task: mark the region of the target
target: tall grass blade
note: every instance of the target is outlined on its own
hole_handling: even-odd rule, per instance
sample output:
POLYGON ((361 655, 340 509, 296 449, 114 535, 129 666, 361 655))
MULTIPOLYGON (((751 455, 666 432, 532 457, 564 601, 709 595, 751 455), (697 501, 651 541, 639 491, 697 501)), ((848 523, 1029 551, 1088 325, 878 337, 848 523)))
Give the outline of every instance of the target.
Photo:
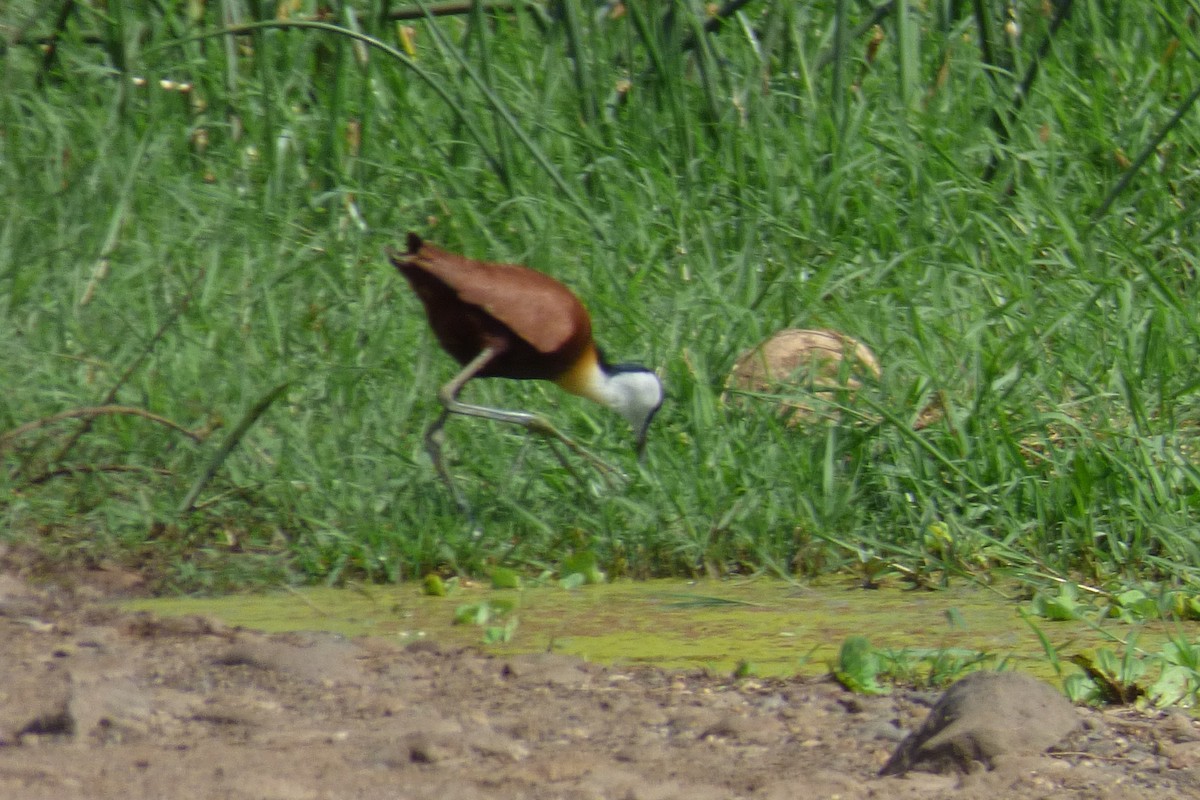
POLYGON ((190 512, 201 494, 233 451, 257 421, 286 390, 292 383, 288 381, 278 385, 266 393, 252 406, 247 411, 225 438, 209 460, 177 508, 177 513, 182 515, 190 512))
MULTIPOLYGON (((176 304, 172 312, 149 339, 139 353, 126 367, 103 396, 95 404, 101 406, 111 405, 121 390, 148 358, 170 330, 175 326, 190 301, 193 284, 176 304)), ((70 437, 66 440, 49 460, 51 466, 61 463, 91 429, 97 417, 86 417, 83 422, 70 437)), ((18 476, 26 465, 22 464, 9 477, 18 476)))
MULTIPOLYGON (((1018 117, 1028 100, 1042 63, 1048 56, 1056 34, 1070 16, 1074 0, 1053 0, 1053 14, 1049 26, 1012 97, 1007 110, 1002 111, 999 106, 994 107, 990 124, 1003 150, 1009 144, 1011 136, 1010 122, 1018 117)), ((994 179, 1000 166, 999 151, 995 151, 982 175, 982 180, 986 183, 994 179)))
POLYGON ((581 23, 580 0, 563 0, 560 6, 567 38, 568 51, 567 55, 571 62, 579 104, 581 117, 585 125, 592 126, 598 118, 598 101, 596 88, 589 62, 591 49, 586 46, 587 36, 581 23))
MULTIPOLYGON (((579 194, 563 177, 544 152, 533 140, 520 124, 504 102, 490 88, 458 48, 451 47, 437 26, 431 24, 429 28, 435 38, 440 42, 442 47, 454 57, 463 71, 505 123, 517 137, 542 170, 579 211, 583 219, 587 220, 597 235, 603 240, 607 241, 609 234, 607 228, 599 224, 595 216, 579 194)), ((421 0, 417 0, 417 4, 424 6, 421 0)))
POLYGON ((920 98, 919 79, 919 52, 920 46, 918 25, 909 0, 894 0, 894 15, 896 31, 900 100, 905 109, 913 109, 920 98))
MULTIPOLYGON (((1200 84, 1198 84, 1182 102, 1171 117, 1151 138, 1123 172, 1120 178, 1108 191, 1100 203, 1090 216, 1090 228, 1100 221, 1108 212, 1115 201, 1125 190, 1150 159, 1158 150, 1159 146, 1173 130, 1179 126, 1183 119, 1190 111, 1200 97, 1200 84)), ((1196 213, 1194 207, 1188 215, 1196 213)))
POLYGON ((833 43, 831 53, 832 69, 830 94, 833 106, 833 118, 838 134, 838 140, 843 138, 848 120, 849 87, 848 82, 850 55, 849 0, 836 0, 834 8, 834 23, 833 43))
MULTIPOLYGON (((486 151, 488 146, 487 140, 466 110, 452 96, 441 81, 402 52, 374 37, 325 22, 308 20, 270 20, 261 22, 241 24, 220 30, 205 32, 163 43, 147 49, 148 54, 180 47, 188 43, 209 38, 242 35, 265 29, 310 29, 352 38, 383 52, 403 65, 436 93, 454 113, 480 147, 486 151)), ((499 172, 499 166, 493 157, 493 161, 499 172)))
MULTIPOLYGON (((479 0, 472 0, 468 41, 472 38, 476 41, 481 80, 490 90, 494 91, 495 83, 492 64, 490 39, 483 3, 479 0)), ((514 161, 507 126, 502 124, 503 118, 497 110, 493 109, 492 114, 494 127, 493 136, 496 143, 498 153, 497 164, 499 168, 499 177, 507 190, 511 192, 513 188, 514 161)))

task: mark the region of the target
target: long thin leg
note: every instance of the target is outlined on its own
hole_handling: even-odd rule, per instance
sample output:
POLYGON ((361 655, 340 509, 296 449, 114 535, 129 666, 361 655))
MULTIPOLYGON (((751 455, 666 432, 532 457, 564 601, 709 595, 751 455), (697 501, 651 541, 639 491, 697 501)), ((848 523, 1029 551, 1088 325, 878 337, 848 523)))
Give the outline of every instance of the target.
MULTIPOLYGON (((503 410, 494 408, 463 403, 446 394, 445 389, 439 396, 445 408, 443 414, 455 413, 483 418, 501 422, 519 425, 532 433, 540 435, 563 444, 574 453, 588 461, 608 480, 615 476, 622 476, 621 472, 584 448, 556 428, 542 416, 528 412, 503 410)), ((556 456, 575 474, 560 453, 555 449, 556 456)))
MULTIPOLYGON (((583 448, 558 430, 541 416, 529 412, 511 411, 463 403, 457 399, 465 384, 473 378, 494 358, 504 351, 502 347, 490 346, 485 348, 439 391, 439 398, 444 410, 426 432, 426 447, 441 478, 449 486, 457 504, 469 515, 469 507, 455 485, 441 458, 441 448, 443 440, 443 427, 450 413, 463 414, 521 426, 531 432, 556 440, 590 462, 608 479, 613 475, 620 476, 620 472, 583 448)), ((556 449, 555 453, 565 465, 565 460, 556 449)))
POLYGON ((474 528, 473 513, 467 501, 459 490, 441 457, 444 434, 443 427, 450 413, 449 409, 443 409, 437 419, 427 430, 425 436, 426 449, 439 476, 449 489, 458 507, 468 518, 474 528))
POLYGON ((466 383, 472 378, 493 358, 502 351, 493 347, 483 349, 457 376, 439 390, 439 399, 443 405, 443 410, 427 430, 425 436, 426 449, 439 476, 448 487, 456 503, 475 528, 474 516, 469 504, 458 488, 442 459, 442 447, 444 440, 444 425, 457 402, 456 397, 466 383))

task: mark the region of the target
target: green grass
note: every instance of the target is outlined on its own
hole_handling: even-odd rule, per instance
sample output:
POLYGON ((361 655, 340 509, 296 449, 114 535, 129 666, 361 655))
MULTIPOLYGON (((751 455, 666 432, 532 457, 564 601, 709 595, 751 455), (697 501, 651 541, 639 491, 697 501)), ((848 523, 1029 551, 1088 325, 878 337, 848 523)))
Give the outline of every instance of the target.
POLYGON ((349 3, 318 25, 309 1, 278 22, 277 4, 228 1, 175 5, 72 3, 62 24, 32 1, 5 9, 0 128, 0 537, 63 559, 142 565, 167 589, 218 590, 249 583, 408 579, 432 572, 485 574, 498 565, 536 572, 588 552, 609 576, 894 570, 926 584, 958 575, 1068 576, 1105 588, 1141 582, 1196 587, 1200 476, 1193 464, 1200 329, 1195 282, 1200 135, 1192 105, 1200 47, 1192 4, 1049 3, 1072 13, 1055 28, 1040 2, 1017 2, 1019 37, 1006 34, 1003 3, 900 3, 882 18, 878 50, 862 4, 750 2, 710 33, 699 3, 626 2, 619 18, 579 0, 395 23, 380 2, 349 3), (618 490, 578 483, 541 443, 484 421, 453 419, 447 427, 452 466, 480 521, 475 537, 429 466, 420 434, 437 413, 436 390, 455 370, 430 336, 418 303, 381 254, 409 230, 473 256, 526 263, 563 279, 586 299, 607 352, 658 367, 670 393, 640 470, 620 420, 551 388, 481 381, 466 396, 497 406, 539 410, 631 474, 618 490), (737 354, 782 327, 836 328, 868 343, 883 362, 883 378, 851 399, 842 422, 789 429, 766 402, 722 400, 724 380, 737 354), (202 434, 199 443, 146 416, 112 412, 21 428, 65 411, 104 404, 148 411, 202 434), (911 424, 938 397, 945 419, 916 432, 911 424), (398 26, 411 26, 415 49, 407 56, 398 26), (239 36, 216 35, 225 23, 248 25, 239 36))

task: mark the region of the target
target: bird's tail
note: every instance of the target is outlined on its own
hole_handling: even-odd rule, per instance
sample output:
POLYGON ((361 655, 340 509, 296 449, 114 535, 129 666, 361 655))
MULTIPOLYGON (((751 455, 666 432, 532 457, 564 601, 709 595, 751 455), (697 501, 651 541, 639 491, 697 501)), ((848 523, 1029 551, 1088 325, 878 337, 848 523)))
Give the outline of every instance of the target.
POLYGON ((396 267, 401 268, 409 263, 416 255, 424 243, 422 239, 416 232, 409 232, 406 239, 407 251, 403 252, 396 248, 389 246, 385 247, 385 254, 388 258, 396 267))

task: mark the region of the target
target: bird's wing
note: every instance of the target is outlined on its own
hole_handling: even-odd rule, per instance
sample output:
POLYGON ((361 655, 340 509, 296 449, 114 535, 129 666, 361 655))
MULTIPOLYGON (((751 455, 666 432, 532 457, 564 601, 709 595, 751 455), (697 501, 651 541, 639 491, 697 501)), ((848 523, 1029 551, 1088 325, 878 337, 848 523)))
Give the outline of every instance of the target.
POLYGON ((415 250, 396 259, 401 268, 415 268, 432 275, 452 289, 463 302, 478 307, 503 324, 540 352, 551 353, 558 351, 571 341, 590 338, 590 320, 582 304, 570 290, 556 280, 539 272, 520 266, 477 261, 421 241, 415 250))
POLYGON ((483 309, 540 352, 553 353, 564 347, 573 339, 590 338, 590 324, 587 314, 579 300, 562 284, 543 274, 519 267, 499 264, 484 264, 486 268, 469 286, 456 288, 461 299, 483 309))

